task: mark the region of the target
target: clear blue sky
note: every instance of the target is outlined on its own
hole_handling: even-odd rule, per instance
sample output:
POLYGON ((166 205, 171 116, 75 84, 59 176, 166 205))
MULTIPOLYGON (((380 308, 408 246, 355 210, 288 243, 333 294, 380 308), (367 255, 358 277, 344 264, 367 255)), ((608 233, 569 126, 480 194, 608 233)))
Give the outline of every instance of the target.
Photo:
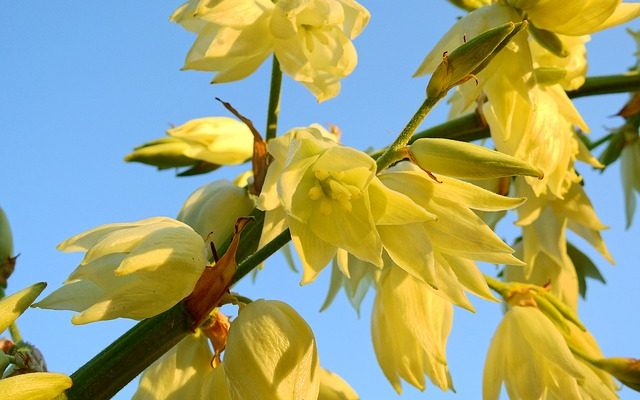
MULTIPOLYGON (((49 282, 46 294, 58 287, 80 260, 80 255, 58 253, 54 247, 63 239, 99 224, 140 219, 158 215, 175 216, 189 193, 210 180, 230 175, 217 173, 193 178, 176 178, 171 171, 159 173, 150 167, 122 162, 123 156, 135 146, 162 135, 170 123, 179 124, 196 117, 228 114, 213 98, 217 96, 231 102, 260 127, 264 127, 268 91, 269 63, 243 82, 216 86, 209 85, 211 74, 178 71, 194 36, 168 21, 168 16, 181 2, 142 1, 78 2, 4 2, 0 28, 0 204, 11 219, 17 252, 21 254, 16 271, 10 282, 9 293, 40 280, 49 282)), ((426 53, 462 12, 442 0, 363 3, 371 10, 372 22, 356 42, 359 55, 358 69, 344 82, 341 96, 319 105, 303 87, 285 77, 279 131, 315 122, 336 124, 342 129, 344 143, 363 149, 388 144, 422 101, 426 80, 410 78, 426 53)), ((618 265, 610 268, 601 257, 593 255, 609 283, 590 285, 588 303, 580 305, 581 317, 599 341, 606 355, 640 356, 637 339, 640 284, 640 217, 629 231, 625 231, 618 166, 602 174, 592 174, 586 166, 578 166, 587 179, 586 187, 602 220, 613 228, 603 235, 618 265)), ((396 398, 377 365, 370 340, 369 319, 372 296, 366 298, 360 320, 341 295, 330 310, 318 314, 328 283, 328 270, 311 286, 301 287, 279 257, 268 263, 255 285, 244 283, 236 289, 253 298, 283 299, 295 307, 311 325, 316 335, 322 364, 344 376, 364 399, 396 398)), ((131 321, 108 321, 77 327, 70 324, 70 312, 31 309, 18 321, 24 337, 43 350, 50 370, 71 373, 130 327, 131 321)), ((430 384, 425 395, 405 385, 407 399, 479 399, 484 355, 501 313, 500 306, 477 301, 477 314, 457 309, 448 352, 457 395, 441 392, 430 384)), ((633 64, 634 45, 621 27, 595 36, 588 46, 592 74, 620 73, 633 64)), ((611 117, 625 101, 626 95, 612 95, 577 102, 596 139, 621 121, 611 117)), ((440 105, 424 126, 442 122, 447 108, 440 105)), ((507 222, 500 227, 504 236, 513 237, 514 231, 507 222)), ((132 384, 115 398, 128 399, 134 391, 132 384)), ((640 398, 626 389, 620 393, 623 399, 640 398)), ((582 241, 580 247, 593 254, 582 241)))

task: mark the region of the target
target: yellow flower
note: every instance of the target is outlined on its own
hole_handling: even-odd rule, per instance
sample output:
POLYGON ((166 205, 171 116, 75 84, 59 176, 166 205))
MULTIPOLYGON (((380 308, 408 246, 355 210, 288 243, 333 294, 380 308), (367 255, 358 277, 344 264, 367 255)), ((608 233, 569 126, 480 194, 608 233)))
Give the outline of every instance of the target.
POLYGON ((231 398, 235 400, 266 399, 292 400, 305 399, 314 399, 318 397, 320 382, 319 363, 314 336, 310 328, 302 318, 287 304, 277 301, 257 300, 241 309, 238 316, 233 322, 230 329, 224 359, 222 364, 229 386, 231 398))
POLYGON ((192 227, 207 243, 211 242, 216 246, 222 246, 231 236, 238 217, 249 215, 254 207, 254 203, 245 189, 237 186, 226 180, 217 180, 199 188, 188 197, 176 218, 192 227))
POLYGON ((294 245, 303 263, 303 283, 311 282, 336 254, 339 249, 343 249, 360 259, 382 267, 382 243, 375 224, 395 224, 428 220, 434 218, 405 196, 388 189, 375 177, 376 163, 370 156, 354 149, 338 145, 317 127, 313 127, 295 129, 269 143, 269 151, 274 159, 268 170, 263 189, 258 202, 258 207, 266 211, 265 228, 261 242, 265 242, 264 236, 271 237, 283 230, 285 226, 289 227, 294 245))
POLYGON ((377 290, 371 321, 372 339, 377 359, 385 375, 397 392, 401 393, 402 389, 400 380, 402 379, 421 390, 425 389, 425 374, 439 388, 446 390, 453 387, 446 360, 446 342, 452 325, 453 309, 451 303, 436 295, 430 286, 414 278, 399 268, 390 267, 385 269, 377 290))
POLYGON ((499 399, 502 384, 505 384, 509 397, 513 399, 551 399, 555 398, 572 399, 590 399, 580 394, 580 389, 584 376, 577 361, 572 354, 558 328, 537 308, 514 306, 507 311, 495 333, 488 351, 484 369, 483 384, 483 400, 499 399))
POLYGON ((521 265, 521 261, 512 256, 513 250, 500 239, 472 210, 489 211, 499 211, 513 208, 523 203, 522 198, 510 198, 498 195, 466 182, 438 175, 438 183, 413 164, 403 162, 379 174, 380 181, 389 189, 406 196, 430 214, 436 216, 435 220, 419 221, 409 224, 387 225, 379 224, 377 228, 387 253, 393 262, 416 278, 437 288, 452 301, 461 306, 473 309, 461 290, 465 288, 488 299, 494 299, 473 260, 478 260, 502 264, 521 265), (422 258, 413 256, 422 253, 422 258), (407 241, 406 237, 411 237, 412 241, 407 241))
POLYGON ((245 124, 234 119, 225 117, 208 117, 191 120, 182 125, 167 130, 168 137, 155 140, 138 147, 130 154, 125 157, 126 161, 139 162, 156 166, 160 169, 192 165, 200 161, 218 165, 230 165, 243 163, 252 156, 253 148, 253 135, 245 124))
POLYGON ((57 247, 64 251, 86 251, 85 257, 63 286, 35 305, 41 308, 74 310, 81 313, 72 318, 72 323, 79 324, 122 317, 140 319, 151 317, 168 309, 180 301, 191 292, 206 265, 205 246, 201 236, 183 223, 166 217, 157 217, 135 222, 102 225, 66 240, 57 247))
POLYGON ((191 0, 175 11, 171 18, 185 27, 198 33, 198 37, 187 57, 184 68, 219 72, 213 82, 228 82, 244 78, 254 72, 270 54, 274 52, 284 72, 307 87, 320 102, 337 95, 340 90, 340 80, 350 74, 357 64, 357 55, 351 40, 360 34, 368 22, 370 15, 366 9, 353 0, 281 0, 274 3, 266 0, 247 0, 239 1, 225 0, 203 4, 197 0, 191 0))

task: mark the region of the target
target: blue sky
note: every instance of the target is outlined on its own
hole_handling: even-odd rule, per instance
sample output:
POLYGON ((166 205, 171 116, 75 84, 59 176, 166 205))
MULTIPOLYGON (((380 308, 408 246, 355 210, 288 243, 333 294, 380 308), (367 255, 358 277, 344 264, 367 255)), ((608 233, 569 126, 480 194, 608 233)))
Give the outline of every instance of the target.
MULTIPOLYGON (((0 26, 0 179, 0 203, 10 218, 19 257, 17 271, 10 280, 9 293, 40 280, 49 283, 46 294, 59 286, 80 260, 80 254, 60 254, 54 247, 65 238, 99 224, 136 220, 158 215, 175 216, 186 197, 198 187, 214 179, 233 176, 242 169, 190 178, 176 178, 171 171, 157 172, 152 167, 123 163, 122 158, 135 146, 162 135, 170 123, 179 124, 193 118, 228 114, 213 98, 217 96, 228 101, 262 128, 265 123, 270 62, 243 82, 212 86, 209 73, 179 71, 194 36, 168 21, 168 16, 181 3, 148 1, 72 2, 6 2, 0 26)), ((362 149, 388 144, 422 101, 427 80, 410 78, 426 53, 462 12, 442 0, 362 3, 371 10, 372 22, 357 41, 359 68, 343 82, 342 95, 319 105, 302 86, 285 77, 279 131, 316 122, 340 126, 346 144, 362 149)), ((609 284, 591 284, 587 302, 580 305, 581 317, 599 341, 606 355, 640 356, 637 340, 640 281, 639 220, 626 232, 618 166, 599 174, 579 165, 586 180, 586 188, 601 219, 612 228, 603 235, 618 265, 612 267, 580 241, 578 245, 593 256, 609 284)), ((279 299, 289 302, 310 323, 316 335, 322 365, 343 375, 365 400, 396 397, 377 365, 370 340, 369 315, 373 296, 366 298, 360 320, 341 295, 329 311, 318 313, 328 287, 328 270, 312 285, 299 287, 299 277, 289 271, 280 257, 272 259, 253 285, 247 281, 236 288, 248 297, 279 299)), ((43 350, 50 370, 71 373, 130 327, 133 321, 108 321, 77 327, 70 324, 71 313, 31 309, 18 321, 24 337, 43 350)), ((476 315, 457 308, 449 344, 449 361, 458 394, 444 393, 430 385, 425 395, 405 385, 405 399, 466 399, 479 397, 483 358, 501 313, 500 306, 476 300, 476 315)), ((634 45, 622 27, 596 35, 588 45, 591 75, 621 73, 634 63, 634 45)), ((577 104, 597 139, 622 121, 612 117, 626 99, 625 94, 578 100, 577 104)), ((446 105, 440 105, 423 126, 435 125, 445 119, 446 105)), ((499 233, 512 238, 515 232, 506 221, 499 233)), ((135 389, 131 385, 115 398, 128 399, 135 389)), ((640 397, 625 389, 620 395, 626 399, 640 397)))

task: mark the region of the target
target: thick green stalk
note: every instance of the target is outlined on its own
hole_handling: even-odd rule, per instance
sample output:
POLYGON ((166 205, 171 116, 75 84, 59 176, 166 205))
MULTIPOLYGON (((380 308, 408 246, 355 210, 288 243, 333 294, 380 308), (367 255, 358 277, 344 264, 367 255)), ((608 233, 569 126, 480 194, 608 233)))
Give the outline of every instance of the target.
POLYGON ((277 126, 280 104, 280 100, 282 77, 282 73, 279 62, 274 54, 272 65, 272 73, 271 78, 269 99, 267 117, 266 140, 272 139, 276 137, 277 130, 277 126))
POLYGON ((142 321, 132 328, 70 376, 74 384, 66 393, 68 399, 90 399, 94 400, 109 399, 147 367, 175 345, 188 334, 191 322, 181 303, 159 315, 142 321))
POLYGON ((602 76, 588 77, 583 85, 576 90, 566 92, 570 98, 575 98, 599 95, 640 91, 640 74, 636 73, 628 73, 630 74, 602 76))
POLYGON ((434 97, 427 97, 401 132, 396 139, 377 160, 377 170, 381 171, 397 161, 403 158, 403 153, 412 136, 418 127, 433 108, 446 94, 446 92, 441 95, 434 97))

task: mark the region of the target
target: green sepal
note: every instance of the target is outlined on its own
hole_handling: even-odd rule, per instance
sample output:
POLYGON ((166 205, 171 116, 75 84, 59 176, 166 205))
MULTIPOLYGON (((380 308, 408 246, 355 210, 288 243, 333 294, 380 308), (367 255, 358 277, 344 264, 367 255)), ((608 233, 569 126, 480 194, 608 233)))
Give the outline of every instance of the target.
POLYGON ((625 131, 621 130, 614 133, 609 141, 609 143, 605 149, 600 155, 599 160, 604 166, 603 170, 610 165, 616 161, 620 156, 625 144, 625 137, 624 132, 625 131))

